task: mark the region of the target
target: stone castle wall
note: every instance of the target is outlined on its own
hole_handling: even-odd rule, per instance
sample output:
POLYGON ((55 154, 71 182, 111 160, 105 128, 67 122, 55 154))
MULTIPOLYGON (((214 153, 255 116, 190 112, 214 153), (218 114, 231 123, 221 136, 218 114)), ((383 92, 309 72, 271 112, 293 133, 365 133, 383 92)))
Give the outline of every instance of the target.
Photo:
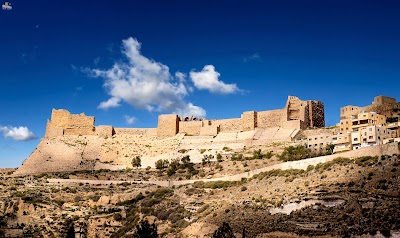
POLYGON ((157 136, 163 136, 161 137, 168 136, 172 136, 176 135, 179 131, 179 119, 178 115, 160 115, 158 118, 157 136))
POLYGON ((189 135, 200 135, 215 136, 220 132, 231 132, 250 131, 256 128, 260 128, 281 127, 293 129, 304 129, 312 127, 324 127, 324 106, 322 102, 318 101, 303 101, 298 98, 293 96, 289 96, 285 108, 276 110, 262 111, 261 112, 251 111, 243 112, 240 118, 209 120, 191 116, 183 117, 173 114, 158 116, 158 128, 114 128, 111 126, 94 126, 94 117, 83 114, 72 114, 65 110, 57 110, 53 109, 51 119, 47 124, 46 133, 46 137, 52 137, 66 135, 85 135, 112 136, 116 134, 143 135, 151 136, 168 137, 174 136, 178 133, 185 133, 189 135))
POLYGON ((212 125, 219 125, 220 129, 220 132, 237 132, 242 130, 242 119, 240 118, 235 118, 231 119, 227 119, 213 120, 211 121, 212 125))
POLYGON ((200 134, 200 130, 203 126, 203 121, 179 121, 179 133, 185 133, 188 135, 198 135, 200 134))
POLYGON ((51 120, 47 122, 46 133, 46 137, 50 137, 66 135, 94 135, 95 131, 94 122, 95 120, 93 116, 87 116, 83 113, 79 114, 70 114, 69 111, 63 109, 59 110, 53 109, 52 111, 51 120))
POLYGON ((258 112, 257 115, 257 127, 263 128, 274 127, 279 127, 283 125, 284 124, 282 123, 287 121, 287 113, 285 109, 281 109, 277 110, 274 110, 258 112))
POLYGON ((114 128, 115 132, 115 134, 119 134, 134 135, 139 135, 152 136, 156 136, 157 134, 157 128, 114 128))

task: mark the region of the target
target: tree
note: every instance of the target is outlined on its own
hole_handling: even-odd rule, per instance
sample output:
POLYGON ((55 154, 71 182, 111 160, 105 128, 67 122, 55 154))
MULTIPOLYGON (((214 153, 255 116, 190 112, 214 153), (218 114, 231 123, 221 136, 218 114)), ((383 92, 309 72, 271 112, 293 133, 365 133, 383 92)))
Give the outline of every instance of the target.
POLYGON ((220 153, 217 153, 216 158, 218 162, 222 162, 223 161, 222 156, 220 153))
POLYGON ((157 161, 156 160, 155 167, 160 170, 167 168, 169 165, 169 161, 166 159, 161 159, 157 161))
POLYGON ((140 156, 137 156, 131 160, 133 161, 131 162, 133 167, 137 167, 137 168, 141 167, 141 160, 140 156))
POLYGON ((225 222, 223 222, 222 226, 217 229, 213 234, 212 238, 235 238, 235 237, 231 228, 229 224, 225 222))
POLYGON ((157 238, 158 236, 157 231, 157 227, 155 223, 151 224, 146 220, 142 220, 140 224, 138 225, 136 225, 136 230, 134 234, 133 235, 134 238, 157 238))
POLYGON ((333 154, 334 146, 333 144, 328 144, 326 147, 325 151, 325 155, 329 155, 333 154))

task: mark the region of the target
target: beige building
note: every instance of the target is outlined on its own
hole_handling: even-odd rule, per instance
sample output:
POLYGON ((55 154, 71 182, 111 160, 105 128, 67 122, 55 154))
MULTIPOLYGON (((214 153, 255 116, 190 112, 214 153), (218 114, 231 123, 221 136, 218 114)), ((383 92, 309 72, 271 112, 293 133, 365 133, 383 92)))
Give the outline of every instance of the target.
POLYGON ((395 120, 399 121, 398 119, 400 115, 400 102, 396 102, 396 99, 391 97, 383 96, 376 96, 371 104, 367 106, 361 107, 351 105, 343 107, 340 110, 340 120, 343 120, 349 118, 358 114, 362 112, 362 111, 371 112, 377 112, 378 114, 386 116, 386 118, 393 118, 393 120, 395 120))
POLYGON ((321 134, 312 136, 308 136, 306 139, 306 147, 315 153, 321 153, 325 152, 327 145, 332 144, 332 135, 327 133, 325 134, 321 134))
POLYGON ((339 134, 332 137, 332 143, 334 146, 334 153, 342 152, 352 150, 351 137, 351 133, 348 133, 344 134, 339 134))
POLYGON ((360 129, 365 127, 374 125, 379 126, 384 125, 386 122, 386 116, 378 114, 374 112, 368 112, 364 111, 352 117, 351 118, 352 123, 351 127, 352 131, 359 131, 360 129))
POLYGON ((373 125, 361 128, 357 131, 352 132, 351 135, 351 141, 352 145, 351 145, 353 149, 358 149, 364 147, 370 146, 379 145, 383 144, 384 139, 386 139, 390 137, 390 133, 385 126, 378 126, 373 125))
POLYGON ((391 138, 399 138, 400 136, 400 122, 393 122, 395 123, 390 123, 386 124, 386 127, 388 131, 391 138))

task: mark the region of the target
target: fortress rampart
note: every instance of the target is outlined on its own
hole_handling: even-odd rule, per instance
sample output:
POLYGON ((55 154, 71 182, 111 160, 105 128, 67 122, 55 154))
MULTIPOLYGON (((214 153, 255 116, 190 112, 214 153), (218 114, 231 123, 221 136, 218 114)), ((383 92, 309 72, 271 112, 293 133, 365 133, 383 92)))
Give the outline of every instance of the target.
POLYGON ((313 100, 302 101, 298 98, 293 96, 289 96, 285 107, 281 109, 257 112, 253 111, 243 112, 240 118, 211 120, 191 116, 181 117, 175 114, 159 115, 157 128, 115 128, 112 126, 94 126, 95 118, 84 114, 72 114, 63 109, 59 110, 53 109, 51 117, 47 124, 45 137, 53 137, 67 135, 87 135, 110 136, 118 134, 141 135, 167 137, 173 136, 179 133, 185 133, 189 135, 195 135, 214 136, 221 132, 231 132, 250 131, 259 128, 278 127, 298 129, 316 128, 325 126, 324 115, 324 106, 322 102, 313 100))

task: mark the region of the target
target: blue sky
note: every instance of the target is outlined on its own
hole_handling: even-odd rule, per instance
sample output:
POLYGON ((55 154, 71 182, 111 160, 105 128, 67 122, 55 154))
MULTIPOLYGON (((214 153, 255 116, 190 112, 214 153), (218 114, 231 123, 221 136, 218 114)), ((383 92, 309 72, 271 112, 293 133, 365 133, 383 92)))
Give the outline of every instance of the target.
POLYGON ((1 84, 0 105, 0 167, 17 167, 34 149, 45 132, 45 126, 52 108, 63 108, 75 113, 83 112, 96 117, 96 125, 112 124, 116 127, 155 127, 159 113, 176 112, 202 114, 211 119, 237 117, 244 111, 282 108, 288 95, 294 95, 304 99, 314 99, 324 101, 327 125, 334 125, 339 119, 339 108, 349 104, 364 106, 370 104, 375 95, 387 95, 399 99, 400 33, 400 3, 396 1, 304 1, 300 0, 262 1, 92 1, 16 1, 10 1, 13 10, 0 10, 0 80, 1 84))

